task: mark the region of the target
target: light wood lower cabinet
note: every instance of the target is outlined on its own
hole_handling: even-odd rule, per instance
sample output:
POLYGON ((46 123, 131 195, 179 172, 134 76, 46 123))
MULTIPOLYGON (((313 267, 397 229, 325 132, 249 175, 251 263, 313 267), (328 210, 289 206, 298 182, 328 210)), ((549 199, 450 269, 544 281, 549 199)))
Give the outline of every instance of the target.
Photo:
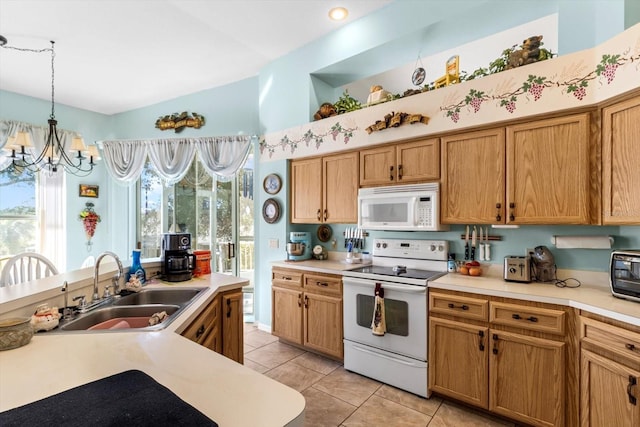
POLYGON ((219 294, 211 301, 182 333, 181 335, 193 341, 242 364, 243 360, 243 332, 242 293, 240 289, 219 294))
POLYGON ((640 331, 630 330, 585 317, 581 317, 581 417, 581 427, 631 427, 640 425, 640 331))
POLYGON ((272 274, 272 334, 286 341, 332 357, 339 360, 343 360, 343 321, 342 298, 342 276, 307 272, 278 268, 274 268, 272 274))
POLYGON ((244 324, 243 313, 243 296, 241 290, 226 292, 222 294, 222 308, 221 312, 222 322, 222 354, 231 359, 243 364, 244 347, 243 342, 243 328, 244 324))
POLYGON ((537 426, 565 426, 565 411, 574 411, 571 415, 572 420, 577 418, 577 405, 567 405, 566 364, 567 345, 565 341, 565 311, 552 306, 535 303, 530 304, 501 298, 437 290, 429 293, 429 392, 436 392, 516 420, 537 426), (543 329, 555 332, 540 332, 539 319, 544 319, 543 329))

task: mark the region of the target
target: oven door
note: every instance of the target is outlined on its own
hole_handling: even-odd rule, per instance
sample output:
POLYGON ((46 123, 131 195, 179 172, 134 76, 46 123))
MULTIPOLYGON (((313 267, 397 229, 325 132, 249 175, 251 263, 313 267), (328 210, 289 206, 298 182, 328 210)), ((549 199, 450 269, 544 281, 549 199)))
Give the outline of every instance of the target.
POLYGON ((427 361, 427 286, 408 285, 361 278, 343 277, 344 339, 350 341, 370 346, 423 361, 427 361), (373 335, 371 327, 374 308, 376 282, 380 283, 384 291, 385 320, 387 332, 383 336, 373 335))

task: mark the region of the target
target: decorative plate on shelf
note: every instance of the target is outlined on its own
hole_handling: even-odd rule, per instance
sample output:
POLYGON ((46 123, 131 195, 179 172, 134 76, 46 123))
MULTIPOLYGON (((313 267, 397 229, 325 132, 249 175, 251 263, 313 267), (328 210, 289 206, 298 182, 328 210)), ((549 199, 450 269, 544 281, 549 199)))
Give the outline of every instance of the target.
POLYGON ((280 191, 282 183, 280 177, 276 174, 270 174, 265 177, 263 183, 263 187, 265 191, 269 194, 276 194, 280 191))
POLYGON ((269 198, 264 202, 262 212, 264 220, 268 223, 274 223, 278 221, 281 215, 279 203, 274 198, 269 198))

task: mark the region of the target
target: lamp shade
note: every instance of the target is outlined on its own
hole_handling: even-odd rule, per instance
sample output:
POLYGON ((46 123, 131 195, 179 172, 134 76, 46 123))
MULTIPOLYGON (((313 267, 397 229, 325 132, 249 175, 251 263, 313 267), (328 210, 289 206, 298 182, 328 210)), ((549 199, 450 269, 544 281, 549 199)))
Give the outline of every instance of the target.
POLYGON ((33 147, 33 144, 29 133, 21 131, 17 132, 16 137, 15 144, 19 146, 29 147, 33 147))
POLYGON ((94 160, 99 160, 101 159, 100 154, 96 145, 89 145, 86 151, 87 155, 93 157, 94 160))
POLYGON ((20 150, 20 146, 16 144, 16 137, 14 136, 9 136, 5 145, 3 148, 7 150, 20 150))
POLYGON ((83 152, 86 151, 86 147, 84 143, 83 138, 79 136, 76 136, 72 138, 72 142, 70 150, 73 151, 83 152))
POLYGON ((44 158, 49 159, 57 160, 58 158, 56 155, 54 148, 52 145, 48 145, 46 148, 44 156, 44 158))

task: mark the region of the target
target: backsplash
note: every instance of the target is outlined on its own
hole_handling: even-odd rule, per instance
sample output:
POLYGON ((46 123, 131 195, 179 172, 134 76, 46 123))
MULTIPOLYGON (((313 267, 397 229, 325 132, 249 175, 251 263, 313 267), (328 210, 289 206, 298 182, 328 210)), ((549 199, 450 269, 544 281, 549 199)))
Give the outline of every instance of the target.
MULTIPOLYGON (((491 241, 491 264, 502 264, 505 256, 510 255, 525 255, 526 249, 541 245, 549 247, 554 256, 559 269, 597 271, 604 272, 609 270, 609 257, 611 249, 558 249, 551 243, 551 237, 556 235, 597 236, 612 236, 614 240, 613 249, 640 248, 640 226, 534 226, 529 225, 518 228, 490 228, 490 235, 500 236, 503 240, 497 241, 491 241)), ((448 232, 401 232, 371 231, 365 241, 365 251, 372 251, 372 238, 400 238, 446 240, 450 242, 450 252, 456 254, 456 259, 462 259, 464 255, 464 241, 459 238, 465 231, 465 225, 452 225, 448 232)), ((350 224, 330 224, 333 234, 330 240, 325 243, 320 242, 317 236, 318 225, 307 225, 298 224, 290 226, 292 231, 308 231, 312 237, 312 245, 321 244, 329 251, 346 251, 344 244, 344 232, 347 227, 355 227, 350 224), (332 239, 336 239, 336 248, 331 245, 332 239)), ((284 260, 286 256, 283 245, 282 255, 284 260)))

